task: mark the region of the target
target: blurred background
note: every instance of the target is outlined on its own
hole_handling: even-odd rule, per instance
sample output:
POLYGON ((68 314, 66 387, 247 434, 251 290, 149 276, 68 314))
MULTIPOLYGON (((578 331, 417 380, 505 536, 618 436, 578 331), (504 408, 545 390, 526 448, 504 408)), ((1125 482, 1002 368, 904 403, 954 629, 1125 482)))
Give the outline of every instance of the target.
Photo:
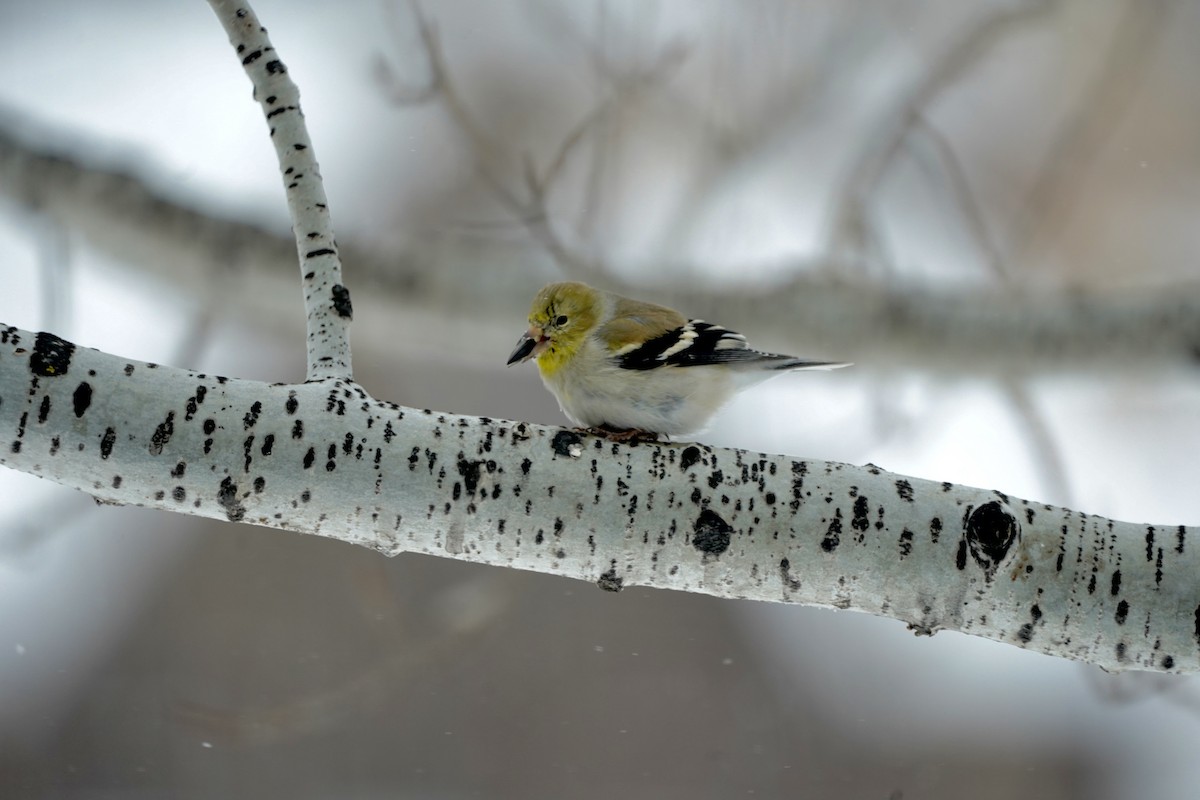
MULTIPOLYGON (((1134 522, 1198 525, 1200 398, 1194 359, 1154 353, 1100 364, 957 350, 955 342, 873 341, 865 297, 992 299, 1000 316, 1027 297, 1174 297, 1195 303, 1200 246, 1200 5, 1184 0, 979 2, 892 0, 695 1, 537 0, 408 3, 259 0, 254 6, 302 92, 355 302, 355 375, 376 397, 418 407, 562 425, 565 421, 532 370, 502 367, 540 284, 571 275, 717 315, 732 293, 800 292, 795 314, 729 302, 723 321, 768 349, 857 362, 853 370, 785 377, 735 401, 701 439, 712 444, 850 462, 983 487, 1134 522), (818 326, 799 308, 838 310, 818 326)), ((569 580, 410 555, 391 558, 319 538, 95 504, 90 498, 23 474, 0 471, 0 796, 7 798, 245 797, 564 798, 1181 798, 1200 786, 1200 688, 1194 678, 1104 672, 950 632, 917 639, 896 620, 632 588, 615 595, 569 580)), ((0 0, 0 320, 129 357, 266 381, 303 380, 303 312, 275 158, 247 79, 205 2, 0 0)))

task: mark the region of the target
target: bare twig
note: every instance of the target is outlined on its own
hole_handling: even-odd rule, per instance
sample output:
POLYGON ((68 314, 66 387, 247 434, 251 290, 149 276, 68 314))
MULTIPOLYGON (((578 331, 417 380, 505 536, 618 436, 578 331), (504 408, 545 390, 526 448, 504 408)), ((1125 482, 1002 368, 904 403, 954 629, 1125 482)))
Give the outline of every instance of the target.
POLYGON ((1071 501, 1071 493, 1066 477, 1067 471, 1063 462, 1061 450, 1057 444, 1043 414, 1034 404, 1027 388, 1011 376, 997 384, 1022 422, 1029 444, 1034 456, 1030 461, 1033 467, 1040 475, 1050 502, 1067 504, 1071 501))
MULTIPOLYGON (((524 225, 532 237, 570 275, 602 282, 606 279, 603 265, 568 246, 554 229, 547 207, 548 197, 559 180, 569 159, 589 136, 595 134, 630 97, 667 75, 682 62, 686 52, 681 46, 668 47, 646 69, 627 75, 611 75, 601 62, 597 67, 612 81, 613 89, 569 131, 543 170, 538 170, 531 155, 521 156, 523 171, 523 195, 510 187, 496 165, 513 161, 504 155, 502 146, 475 120, 452 79, 437 30, 415 2, 413 12, 429 66, 430 76, 426 85, 418 87, 404 86, 382 61, 377 67, 377 72, 394 102, 407 104, 437 100, 443 104, 456 127, 463 133, 475 154, 476 170, 489 188, 512 215, 524 225)), ((593 162, 592 177, 598 169, 593 162)))
POLYGON ((884 117, 852 166, 840 197, 835 203, 825 251, 834 254, 858 253, 864 251, 863 242, 880 235, 874 231, 866 209, 873 201, 873 195, 908 135, 935 98, 1013 31, 1030 23, 1055 5, 1055 0, 1034 0, 996 12, 969 29, 939 58, 884 117))
POLYGON ((1017 222, 1010 262, 1019 266, 1038 254, 1062 231, 1070 219, 1081 184, 1096 155, 1115 131, 1143 76, 1153 45, 1163 28, 1164 8, 1158 0, 1128 0, 1123 13, 1114 25, 1114 37, 1103 64, 1083 94, 1077 111, 1061 129, 1035 173, 1035 183, 1021 207, 1023 213, 1017 222))
POLYGON ((928 141, 937 157, 943 173, 949 184, 951 195, 967 224, 968 229, 985 263, 994 276, 1003 280, 1010 278, 999 250, 989 232, 980 207, 971 188, 962 164, 948 139, 924 115, 917 115, 912 130, 924 137, 928 141))

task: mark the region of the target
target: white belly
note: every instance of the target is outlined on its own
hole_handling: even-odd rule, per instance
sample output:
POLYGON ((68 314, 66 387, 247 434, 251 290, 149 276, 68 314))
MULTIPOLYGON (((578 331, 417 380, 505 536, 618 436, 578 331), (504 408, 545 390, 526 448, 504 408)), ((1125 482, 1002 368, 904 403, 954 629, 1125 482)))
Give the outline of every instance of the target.
POLYGON ((671 435, 691 433, 703 429, 715 413, 733 395, 734 385, 727 371, 709 367, 669 367, 646 371, 625 370, 614 366, 583 377, 567 367, 542 381, 556 397, 563 411, 574 424, 587 427, 606 426, 617 429, 637 429, 671 435))

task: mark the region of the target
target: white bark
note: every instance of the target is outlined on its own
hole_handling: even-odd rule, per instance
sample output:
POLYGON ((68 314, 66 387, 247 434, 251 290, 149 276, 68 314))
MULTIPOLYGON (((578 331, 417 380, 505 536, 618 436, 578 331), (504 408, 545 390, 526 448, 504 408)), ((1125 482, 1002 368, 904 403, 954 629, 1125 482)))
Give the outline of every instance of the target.
POLYGON ((255 95, 266 118, 281 173, 301 271, 307 317, 307 380, 326 378, 351 378, 352 372, 348 330, 352 312, 349 290, 345 287, 325 193, 311 139, 303 120, 299 92, 253 11, 247 5, 213 0, 213 7, 254 86, 255 95))
POLYGON ((101 500, 330 536, 391 554, 417 552, 589 580, 609 590, 639 584, 715 595, 852 609, 902 619, 921 635, 948 628, 1114 669, 1200 672, 1200 529, 1134 525, 1012 498, 991 491, 909 478, 877 469, 679 443, 625 446, 566 430, 404 408, 376 400, 355 383, 333 379, 290 386, 229 379, 124 359, 72 345, 54 336, 10 328, 0 331, 0 463, 86 491, 101 500))

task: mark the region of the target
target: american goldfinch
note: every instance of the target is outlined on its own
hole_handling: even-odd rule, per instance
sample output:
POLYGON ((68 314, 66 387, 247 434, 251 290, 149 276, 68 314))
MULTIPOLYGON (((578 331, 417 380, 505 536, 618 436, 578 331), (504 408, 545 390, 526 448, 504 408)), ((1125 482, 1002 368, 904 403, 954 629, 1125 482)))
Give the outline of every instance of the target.
POLYGON ((616 295, 575 281, 547 285, 535 295, 528 319, 529 327, 507 360, 509 365, 535 359, 545 386, 555 395, 564 414, 575 424, 617 438, 687 434, 703 429, 714 415, 736 392, 789 370, 842 368, 848 363, 811 360, 752 350, 742 335, 717 325, 687 318, 669 308, 616 295))

